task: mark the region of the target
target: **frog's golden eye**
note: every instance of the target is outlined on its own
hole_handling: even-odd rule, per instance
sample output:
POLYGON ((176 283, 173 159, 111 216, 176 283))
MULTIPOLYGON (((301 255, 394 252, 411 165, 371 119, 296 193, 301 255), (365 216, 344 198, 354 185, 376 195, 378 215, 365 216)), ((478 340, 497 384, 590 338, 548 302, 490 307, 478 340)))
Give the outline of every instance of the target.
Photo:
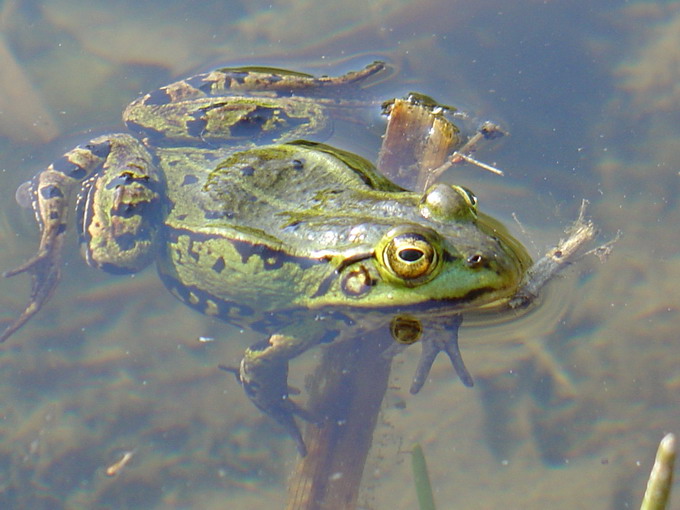
POLYGON ((437 264, 437 253, 434 247, 426 237, 418 233, 403 233, 392 238, 386 246, 383 255, 384 263, 396 276, 405 280, 413 280, 422 278, 430 274, 437 264))

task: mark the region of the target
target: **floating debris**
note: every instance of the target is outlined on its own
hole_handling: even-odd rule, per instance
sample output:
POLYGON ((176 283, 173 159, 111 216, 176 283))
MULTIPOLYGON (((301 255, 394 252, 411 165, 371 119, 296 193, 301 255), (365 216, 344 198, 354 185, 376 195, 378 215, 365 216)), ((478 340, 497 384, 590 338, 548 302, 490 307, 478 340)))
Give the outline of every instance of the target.
POLYGON ((105 472, 107 476, 113 477, 118 475, 122 469, 126 466, 135 454, 135 450, 133 450, 124 452, 122 458, 113 464, 108 467, 105 472))

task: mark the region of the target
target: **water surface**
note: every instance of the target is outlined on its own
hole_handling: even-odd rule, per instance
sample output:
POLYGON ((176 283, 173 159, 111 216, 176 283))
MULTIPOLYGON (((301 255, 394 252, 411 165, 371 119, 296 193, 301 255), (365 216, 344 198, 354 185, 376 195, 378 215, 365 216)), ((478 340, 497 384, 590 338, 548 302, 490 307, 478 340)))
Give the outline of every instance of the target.
MULTIPOLYGON (((406 450, 416 441, 424 446, 439 508, 638 508, 657 443, 665 432, 679 432, 680 212, 679 91, 680 6, 676 3, 594 1, 565 3, 480 1, 280 2, 156 2, 55 0, 26 2, 5 0, 0 6, 0 180, 0 268, 11 269, 33 253, 38 239, 33 218, 14 204, 14 189, 60 154, 97 134, 121 130, 120 113, 138 95, 177 78, 222 65, 270 65, 319 74, 338 74, 381 57, 395 66, 395 75, 378 89, 386 96, 417 90, 502 125, 512 134, 477 156, 506 170, 502 179, 463 166, 445 178, 473 188, 484 210, 502 219, 538 255, 560 237, 585 198, 603 241, 624 233, 606 264, 587 256, 552 284, 538 310, 518 321, 461 331, 461 349, 477 385, 464 389, 442 359, 420 396, 407 394, 417 346, 398 358, 366 477, 364 504, 370 508, 415 509, 406 450)), ((217 362, 234 365, 255 336, 199 315, 172 299, 151 268, 133 277, 112 277, 86 267, 73 239, 68 244, 63 281, 47 307, 0 350, 0 505, 4 508, 283 508, 286 478, 296 458, 293 442, 248 403, 236 384, 216 368, 217 362), (104 472, 127 452, 135 453, 116 477, 104 472)), ((26 276, 1 281, 0 310, 6 320, 23 307, 29 284, 26 276)), ((340 131, 332 141, 374 159, 380 137, 352 140, 340 131)), ((317 358, 312 354, 295 363, 293 381, 300 386, 317 358)), ((381 119, 374 115, 372 133, 381 133, 381 119)))

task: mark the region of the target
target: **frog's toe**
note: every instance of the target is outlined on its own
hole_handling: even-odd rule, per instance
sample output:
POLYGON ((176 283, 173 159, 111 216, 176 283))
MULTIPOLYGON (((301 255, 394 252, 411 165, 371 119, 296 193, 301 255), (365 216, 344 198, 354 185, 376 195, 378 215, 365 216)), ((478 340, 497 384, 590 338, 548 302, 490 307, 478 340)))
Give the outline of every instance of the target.
POLYGON ((443 339, 439 338, 425 338, 421 341, 422 347, 421 357, 410 389, 410 394, 415 394, 419 392, 429 375, 432 366, 438 354, 443 351, 447 354, 458 376, 463 384, 467 387, 472 387, 474 383, 471 375, 465 365, 458 344, 458 329, 462 320, 461 316, 457 316, 456 323, 452 325, 451 335, 447 338, 443 339))
POLYGON ((307 449, 302 437, 301 432, 294 418, 293 413, 300 415, 298 411, 306 412, 295 403, 289 400, 287 401, 291 404, 286 411, 278 410, 271 410, 277 414, 272 414, 272 412, 266 412, 282 426, 296 443, 296 447, 300 456, 304 458, 307 454, 307 449))
POLYGON ((59 281, 60 277, 60 271, 58 266, 52 260, 49 253, 39 253, 21 266, 13 270, 3 273, 3 277, 10 277, 25 272, 29 272, 32 277, 32 288, 28 303, 21 314, 8 325, 0 335, 0 344, 6 340, 21 327, 42 308, 43 304, 48 300, 59 281))
POLYGON ((295 419, 296 415, 307 421, 313 422, 315 421, 309 412, 304 409, 298 404, 291 399, 287 393, 281 394, 275 399, 264 397, 263 386, 251 383, 241 383, 247 395, 254 404, 263 412, 282 426, 289 435, 295 442, 299 453, 302 457, 306 456, 307 450, 303 440, 301 432, 295 419))

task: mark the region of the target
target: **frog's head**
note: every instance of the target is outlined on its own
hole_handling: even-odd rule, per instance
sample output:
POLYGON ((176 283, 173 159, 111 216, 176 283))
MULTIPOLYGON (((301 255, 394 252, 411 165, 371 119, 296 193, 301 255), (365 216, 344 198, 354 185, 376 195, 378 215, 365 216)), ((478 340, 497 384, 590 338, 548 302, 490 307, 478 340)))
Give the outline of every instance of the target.
POLYGON ((417 206, 417 212, 402 223, 394 225, 385 232, 371 251, 370 257, 355 256, 341 267, 338 290, 345 295, 346 303, 362 307, 402 307, 437 302, 460 309, 475 309, 500 303, 514 294, 531 261, 523 246, 509 234, 501 224, 477 211, 477 199, 473 193, 462 187, 439 183, 429 188, 421 197, 417 206))

